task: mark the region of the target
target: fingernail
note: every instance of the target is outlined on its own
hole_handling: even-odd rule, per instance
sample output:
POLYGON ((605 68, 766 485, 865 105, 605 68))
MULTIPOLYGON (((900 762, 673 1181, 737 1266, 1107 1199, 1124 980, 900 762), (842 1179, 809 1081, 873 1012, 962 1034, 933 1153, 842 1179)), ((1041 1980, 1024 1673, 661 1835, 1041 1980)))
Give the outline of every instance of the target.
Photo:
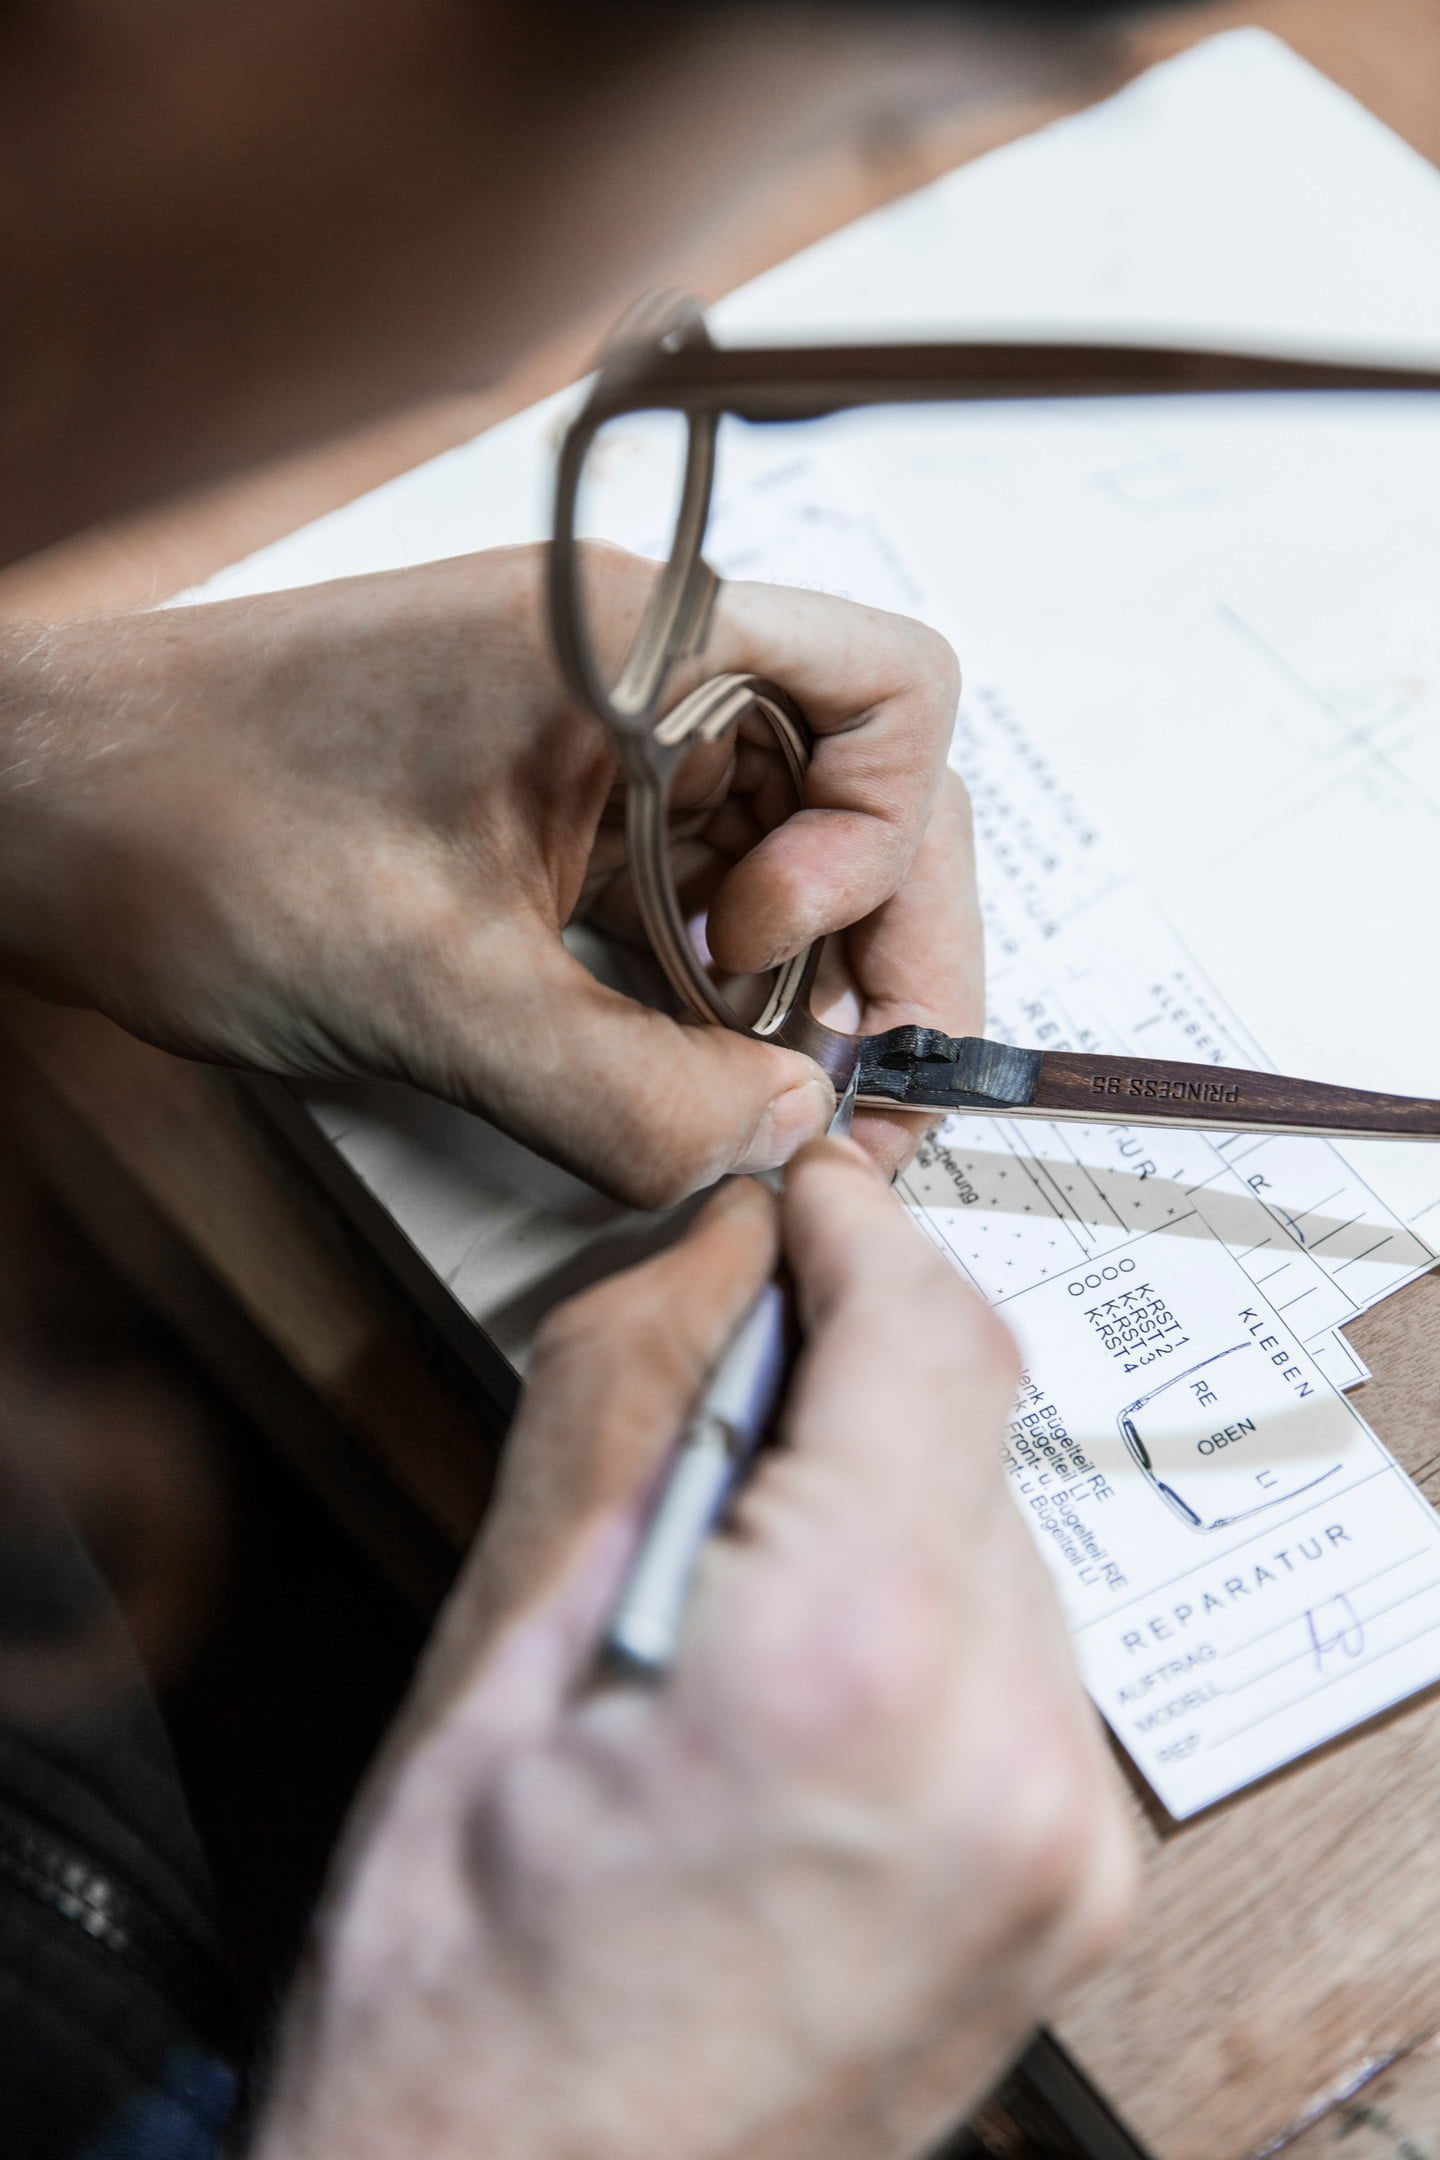
POLYGON ((769 1103, 746 1147, 733 1166, 737 1175, 752 1175, 775 1169, 787 1162, 806 1142, 823 1134, 835 1111, 835 1090, 820 1074, 785 1091, 769 1103))

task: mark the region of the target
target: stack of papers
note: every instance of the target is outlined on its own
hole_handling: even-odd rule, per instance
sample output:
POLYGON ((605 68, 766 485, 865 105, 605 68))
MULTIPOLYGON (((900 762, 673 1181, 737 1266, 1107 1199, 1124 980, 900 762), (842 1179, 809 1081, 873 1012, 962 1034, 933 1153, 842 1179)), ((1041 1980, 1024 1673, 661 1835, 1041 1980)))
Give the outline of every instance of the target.
MULTIPOLYGON (((724 434, 710 557, 720 572, 821 586, 932 621, 960 650, 968 679, 952 756, 972 792, 991 953, 991 1032, 1018 1043, 1251 1065, 1397 1092, 1440 1094, 1440 997, 1415 969, 1440 821, 1440 413, 1422 398, 926 409, 724 434)), ((1006 1452, 1015 1494, 1056 1577, 1094 1699, 1172 1815, 1190 1814, 1440 1677, 1440 1523, 1367 1426, 1348 1393, 1366 1375, 1338 1328, 1433 1263, 1440 1240, 1440 1149, 957 1117, 927 1147, 903 1188, 925 1231, 1015 1326, 1028 1368, 1006 1452)), ((715 311, 722 338, 1084 333, 1415 357, 1440 355, 1440 178, 1274 39, 1245 30, 1164 65, 1105 105, 986 158, 773 271, 715 311)), ((458 1300, 518 1362, 545 1306, 655 1233, 461 1114, 393 1089, 315 1088, 307 1114, 458 1300)), ((550 463, 571 398, 554 399, 217 578, 198 598, 252 592, 546 534, 550 463)), ((639 494, 626 540, 659 551, 639 494)))

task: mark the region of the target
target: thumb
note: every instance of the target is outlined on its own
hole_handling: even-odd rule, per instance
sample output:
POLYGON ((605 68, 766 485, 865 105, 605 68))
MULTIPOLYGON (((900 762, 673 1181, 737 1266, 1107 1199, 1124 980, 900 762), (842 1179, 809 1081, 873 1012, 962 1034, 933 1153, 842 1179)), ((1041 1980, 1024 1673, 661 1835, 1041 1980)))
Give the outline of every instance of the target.
POLYGON ((551 1312, 535 1346, 524 1402, 507 1443, 495 1503, 434 1631, 402 1725, 402 1753, 479 1672, 499 1636, 530 1621, 532 1651, 551 1676, 542 1688, 536 1663, 528 1664, 530 1687, 554 1703, 590 1656, 634 1542, 653 1480, 721 1350, 777 1262, 779 1217, 776 1201, 757 1181, 727 1183, 665 1251, 592 1287, 551 1312))
POLYGON ((730 1173, 756 1173, 778 1167, 825 1129, 836 1107, 834 1089, 820 1068, 805 1056, 722 1027, 686 1024, 641 1005, 598 982, 557 940, 528 941, 522 961, 484 1015, 484 1038, 475 1044, 475 1106, 522 1141, 629 1205, 647 1208, 670 1205, 730 1173))

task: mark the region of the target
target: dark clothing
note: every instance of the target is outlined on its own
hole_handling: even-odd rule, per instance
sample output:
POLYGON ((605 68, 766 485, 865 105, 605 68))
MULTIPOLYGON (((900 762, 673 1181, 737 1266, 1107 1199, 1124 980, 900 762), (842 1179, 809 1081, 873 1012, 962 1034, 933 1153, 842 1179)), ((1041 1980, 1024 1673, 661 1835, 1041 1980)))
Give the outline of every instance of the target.
MULTIPOLYGON (((231 1992, 204 1861, 160 1720, 138 1668, 122 1663, 99 1708, 0 1722, 0 2155, 5 2160, 214 2160, 236 2100, 236 2080, 225 2059, 236 2038, 231 1992)), ((37 1548, 0 1555, 0 1661, 43 1674, 45 1658, 103 1618, 108 1597, 73 1537, 57 1529, 37 1548)))

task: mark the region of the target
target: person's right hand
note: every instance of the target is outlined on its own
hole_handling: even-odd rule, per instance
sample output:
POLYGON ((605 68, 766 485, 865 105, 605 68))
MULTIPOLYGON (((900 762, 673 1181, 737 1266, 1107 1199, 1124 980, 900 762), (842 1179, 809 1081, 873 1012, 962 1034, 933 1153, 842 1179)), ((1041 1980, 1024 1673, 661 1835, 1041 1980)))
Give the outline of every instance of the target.
POLYGON ((569 1305, 546 1331, 491 1530, 448 1612, 411 1714, 353 1829, 258 2148, 258 2160, 472 2160, 674 2160, 907 2160, 979 2098, 1063 1985, 1113 1941, 1132 1873, 1123 1807, 1043 1566, 1004 1485, 997 1446, 1017 1375, 1014 1348, 849 1143, 821 1142, 796 1159, 781 1203, 753 1183, 728 1187, 675 1249, 569 1305), (659 1688, 591 1683, 592 1650, 632 1541, 645 1487, 719 1347, 773 1265, 782 1233, 809 1334, 777 1451, 764 1457, 727 1533, 706 1549, 677 1669, 659 1688))

